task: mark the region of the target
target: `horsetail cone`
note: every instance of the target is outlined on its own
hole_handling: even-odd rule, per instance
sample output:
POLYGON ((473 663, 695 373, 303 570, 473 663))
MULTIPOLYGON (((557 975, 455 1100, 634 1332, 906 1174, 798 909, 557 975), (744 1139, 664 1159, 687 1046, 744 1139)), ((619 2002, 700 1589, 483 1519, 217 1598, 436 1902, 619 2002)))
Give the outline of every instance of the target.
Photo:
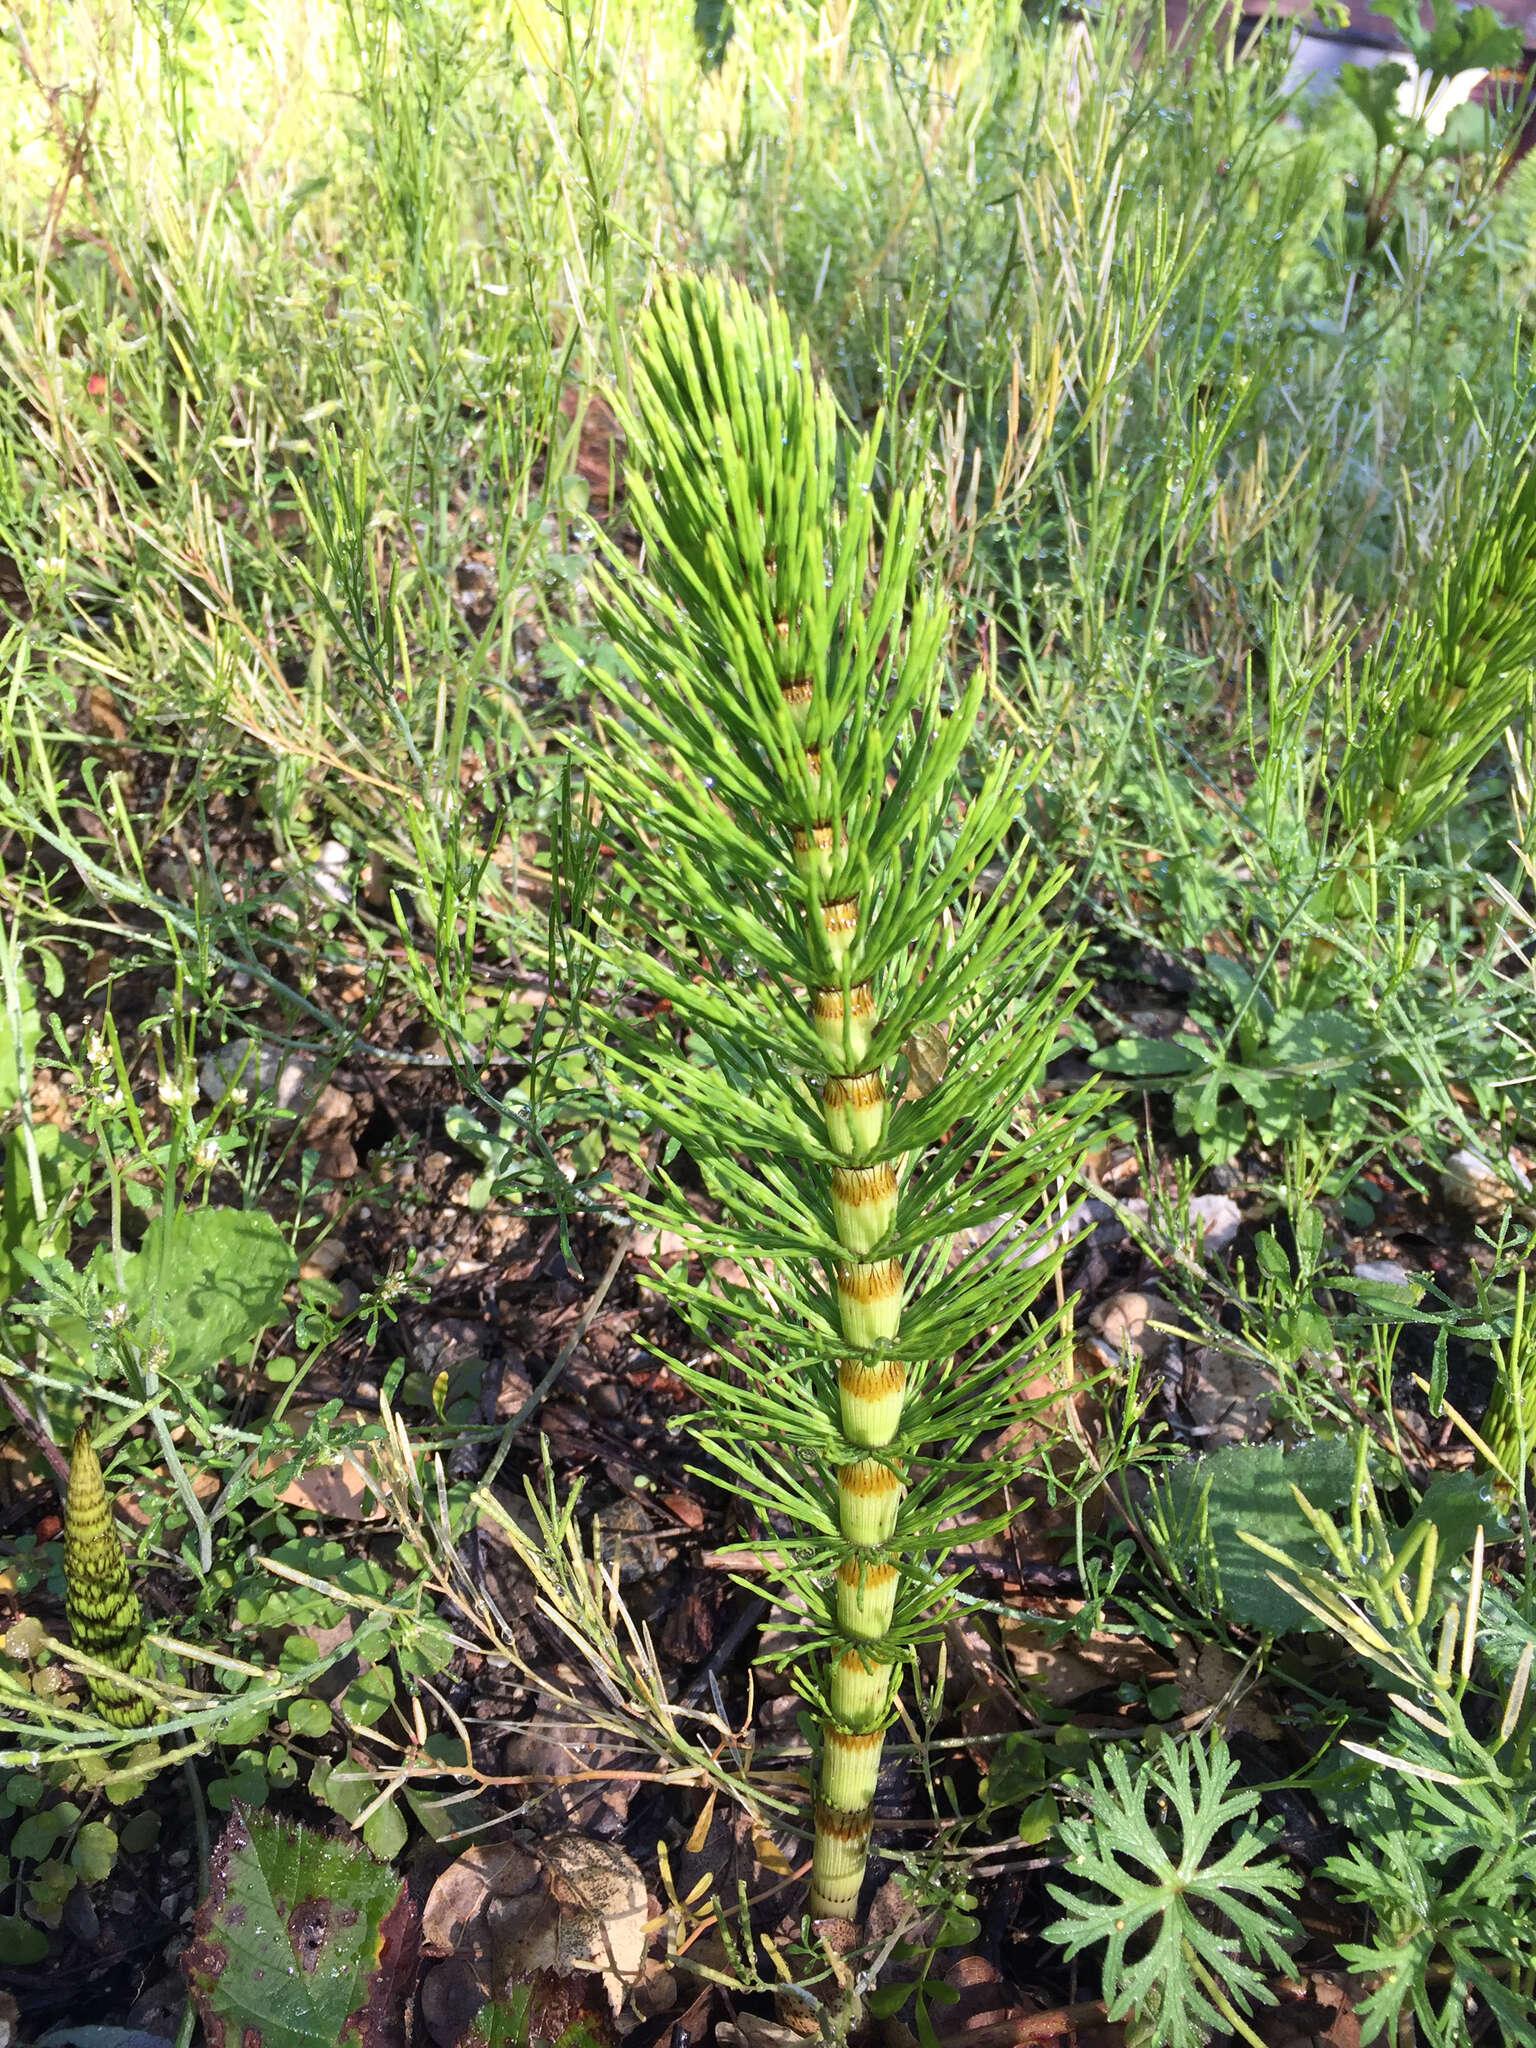
MULTIPOLYGON (((64 1514, 65 1605, 74 1648, 132 1678, 151 1677, 151 1657, 144 1643, 144 1623, 139 1601, 132 1588, 125 1554, 115 1527, 99 1463, 86 1427, 79 1428, 73 1442, 64 1514)), ((140 1693, 93 1674, 88 1679, 93 1703, 103 1719, 123 1729, 145 1726, 156 1717, 152 1702, 140 1693)))

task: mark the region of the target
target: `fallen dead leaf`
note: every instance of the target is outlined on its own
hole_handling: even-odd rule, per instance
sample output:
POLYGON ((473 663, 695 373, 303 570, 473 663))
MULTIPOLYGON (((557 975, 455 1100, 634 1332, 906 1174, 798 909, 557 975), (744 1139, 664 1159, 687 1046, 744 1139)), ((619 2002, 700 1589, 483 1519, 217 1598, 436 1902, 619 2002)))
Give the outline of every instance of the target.
POLYGON ((1127 1349, 1134 1349, 1150 1364, 1156 1364, 1167 1348, 1169 1329, 1180 1329, 1179 1317, 1173 1305, 1157 1294, 1128 1291, 1114 1295, 1099 1305, 1089 1317, 1090 1326, 1114 1352, 1123 1354, 1127 1349))
POLYGON ((805 2033, 780 2022, 747 2012, 740 2012, 735 2022, 720 2021, 715 2028, 715 2040, 726 2048, 800 2048, 807 2037, 805 2033))
POLYGON ((128 730, 112 692, 103 683, 90 686, 87 694, 86 711, 88 729, 95 736, 109 738, 118 741, 126 739, 128 730))
POLYGON ((931 1093, 943 1078, 947 1068, 949 1052, 947 1021, 923 1027, 908 1038, 902 1049, 908 1061, 909 1071, 904 1100, 918 1100, 931 1093))
POLYGON ((1274 1985, 1281 2003, 1255 2017, 1256 2029, 1269 2048, 1359 2048, 1362 2032, 1355 2005, 1369 1994, 1370 1984, 1362 1978, 1341 1972, 1311 1971, 1304 1980, 1282 1979, 1274 1985))
MULTIPOLYGON (((372 1481, 365 1454, 348 1450, 334 1463, 310 1468, 294 1478, 277 1496, 283 1504, 315 1515, 359 1522, 378 1522, 386 1514, 372 1490, 372 1481)), ((361 1409, 342 1409, 341 1419, 357 1423, 369 1419, 361 1409)), ((303 1410, 299 1407, 292 1411, 296 1434, 303 1435, 303 1410)), ((274 1470, 277 1460, 271 1460, 266 1469, 274 1470)))
POLYGON ((422 1916, 423 1953, 435 1957, 457 1957, 469 1964, 484 1995, 488 1995, 492 1966, 492 1933, 487 1923, 491 1907, 500 1901, 517 1901, 529 1912, 543 1891, 541 1869, 535 1858, 514 1844, 476 1845, 459 1856, 435 1881, 422 1916))
POLYGON ((1193 1713, 1221 1707, 1220 1722, 1224 1730, 1246 1732, 1266 1741, 1278 1739, 1282 1730, 1252 1692, 1228 1700, 1243 1677, 1243 1660, 1211 1643, 1196 1645, 1191 1638, 1180 1638, 1177 1682, 1182 1712, 1193 1713))
MULTIPOLYGON (((1052 1645, 1044 1628, 1024 1621, 1002 1625, 1002 1640, 1018 1677, 1041 1691, 1053 1705, 1066 1705, 1106 1685, 1131 1680, 1154 1684, 1174 1678, 1175 1669, 1166 1652, 1145 1641, 1094 1630, 1084 1641, 1072 1636, 1052 1645)), ((1063 1618, 1081 1611, 1083 1601, 1060 1599, 1034 1602, 1036 1615, 1063 1618)))
POLYGON ((1189 1353, 1180 1404, 1205 1449, 1215 1449, 1231 1444, 1260 1441, 1269 1435, 1269 1409, 1277 1384, 1273 1376, 1259 1366, 1210 1346, 1201 1346, 1189 1353))
POLYGON ((615 2016, 621 2011, 626 1986, 641 1981, 644 1970, 648 1908, 644 1877, 630 1858, 615 1845, 580 1835, 555 1836, 530 1852, 512 1844, 469 1849, 436 1879, 423 1914, 423 1943, 429 1955, 467 1960, 486 1996, 506 1997, 513 1986, 531 1983, 548 1971, 562 1978, 589 1971, 600 1976, 615 2016))

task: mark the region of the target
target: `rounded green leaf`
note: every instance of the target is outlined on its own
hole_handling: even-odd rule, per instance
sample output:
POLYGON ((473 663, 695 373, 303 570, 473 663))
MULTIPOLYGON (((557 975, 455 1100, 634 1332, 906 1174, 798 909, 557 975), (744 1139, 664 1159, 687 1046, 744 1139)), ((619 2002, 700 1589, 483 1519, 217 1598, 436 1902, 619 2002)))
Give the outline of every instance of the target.
POLYGON ((45 1959, 49 1951, 49 1941, 42 1929, 18 1916, 0 1916, 0 1963, 13 1967, 28 1967, 45 1959))
POLYGON ((152 1849, 158 1841, 161 1833, 161 1816, 156 1812, 146 1808, 128 1820, 119 1832, 119 1848, 125 1854, 140 1854, 152 1849))
POLYGON ((287 1712, 289 1727, 296 1736, 319 1737, 325 1735, 331 1727, 331 1710, 326 1702, 306 1696, 290 1702, 287 1712))
POLYGON ((51 1853, 63 1828, 57 1808, 50 1808, 31 1813, 16 1829, 11 1839, 11 1854, 19 1860, 41 1861, 51 1853))
POLYGON ((70 1854, 70 1861, 83 1882, 94 1885, 109 1875, 115 1864, 120 1844, 117 1832, 102 1822, 88 1822, 80 1829, 70 1854))
POLYGON ((408 1834, 407 1824, 394 1800, 390 1800, 373 1812, 361 1828, 362 1838, 370 1852, 384 1862, 392 1861, 404 1848, 408 1834))
POLYGON ((298 1766, 291 1754, 283 1747, 275 1745, 265 1755, 265 1769, 269 1782, 276 1786, 286 1786, 295 1782, 298 1774, 298 1766))

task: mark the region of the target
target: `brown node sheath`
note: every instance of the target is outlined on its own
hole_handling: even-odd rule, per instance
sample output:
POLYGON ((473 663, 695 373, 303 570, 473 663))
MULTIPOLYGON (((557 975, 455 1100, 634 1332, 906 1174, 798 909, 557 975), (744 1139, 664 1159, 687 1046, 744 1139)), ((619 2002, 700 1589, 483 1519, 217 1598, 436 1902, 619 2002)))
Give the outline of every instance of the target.
POLYGON ((899 1260, 887 1259, 868 1262, 839 1263, 837 1267, 837 1283, 840 1292, 855 1302, 865 1303, 886 1300, 902 1290, 902 1269, 899 1260))
POLYGON ((834 1167, 831 1177, 832 1199, 853 1209, 894 1199, 899 1191, 894 1167, 889 1161, 866 1167, 834 1167))
POLYGON ((847 1752, 878 1751, 883 1743, 886 1732, 884 1725, 868 1730, 847 1730, 825 1721, 824 1729, 833 1736, 840 1747, 847 1752))
MULTIPOLYGON (((826 1109, 859 1111, 879 1108, 884 1102, 884 1084, 881 1070, 875 1069, 857 1075, 827 1077, 823 1084, 823 1102, 826 1109)), ((840 1014, 835 1005, 825 1013, 834 1018, 840 1014)))
POLYGON ((843 1360, 839 1366, 839 1389, 851 1399, 872 1402, 886 1398, 906 1386, 906 1367, 900 1360, 887 1360, 867 1365, 855 1360, 843 1360))
POLYGON ((856 1023, 862 1019, 872 1019, 875 1013, 875 1000, 871 983, 866 981, 853 985, 848 992, 847 1009, 845 1013, 842 989, 822 987, 813 990, 812 1003, 813 1016, 819 1021, 840 1024, 846 1015, 856 1023))
POLYGON ((846 1812, 829 1806, 818 1800, 815 1813, 817 1832, 826 1832, 843 1841, 851 1843, 867 1840, 873 1828, 873 1803, 856 1812, 846 1812))
POLYGON ((859 1497, 874 1497, 901 1489, 902 1481, 892 1468, 873 1457, 837 1466, 838 1483, 844 1491, 859 1497))
POLYGON ((862 1588, 866 1595, 880 1593, 898 1577, 898 1566, 887 1561, 869 1561, 856 1554, 844 1558, 838 1568, 838 1579, 852 1592, 862 1588))

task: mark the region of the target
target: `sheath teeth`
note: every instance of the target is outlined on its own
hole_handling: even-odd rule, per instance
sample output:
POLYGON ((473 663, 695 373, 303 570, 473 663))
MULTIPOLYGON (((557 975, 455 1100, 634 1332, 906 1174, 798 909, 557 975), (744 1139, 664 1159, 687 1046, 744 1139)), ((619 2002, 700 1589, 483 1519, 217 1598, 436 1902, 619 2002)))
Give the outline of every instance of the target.
POLYGON ((894 1340, 899 1333, 903 1298, 902 1266, 897 1258, 878 1261, 839 1263, 836 1276, 836 1287, 843 1332, 851 1345, 872 1350, 894 1340))
POLYGON ((887 1360, 869 1364, 856 1360, 844 1360, 839 1366, 839 1395, 843 1435, 849 1443, 867 1447, 880 1447, 890 1442, 900 1426, 906 1391, 906 1369, 900 1361, 887 1360))
POLYGON ((837 1239, 850 1251, 862 1254, 872 1251, 888 1234, 896 1218, 898 1186, 894 1165, 888 1162, 868 1167, 838 1167, 832 1171, 830 1193, 837 1239))
POLYGON ((843 1560, 837 1575, 837 1623, 846 1636, 867 1641, 879 1641, 887 1635, 892 1624, 899 1575, 896 1565, 883 1561, 871 1561, 856 1555, 843 1560))
POLYGON ((832 869, 835 838, 832 823, 818 823, 808 832, 802 828, 795 828, 792 835, 794 865, 802 878, 809 881, 812 877, 824 883, 832 869))
POLYGON ((850 1647, 842 1652, 832 1666, 829 1679, 829 1707, 839 1726, 847 1730, 857 1730, 883 1724, 889 1711, 898 1669, 895 1664, 879 1659, 866 1649, 850 1647))
POLYGON ((813 1026, 829 1061, 854 1071, 861 1069, 867 1060, 875 1028, 875 1002, 871 983, 861 982, 848 989, 846 1002, 842 988, 822 987, 813 990, 811 1010, 813 1026))
POLYGON ((849 897, 823 903, 820 908, 821 919, 829 950, 835 964, 840 967, 851 947, 858 928, 859 914, 859 901, 857 897, 849 897))
POLYGON ((905 1488, 897 1472, 873 1457, 838 1467, 839 1509, 842 1533, 847 1541, 864 1548, 877 1548, 887 1542, 894 1530, 905 1488))
MULTIPOLYGON (((800 676, 780 685, 782 700, 797 730, 803 732, 813 695, 813 684, 810 676, 800 676)), ((787 637, 788 628, 786 624, 783 637, 787 637)))
POLYGON ((830 1810, 851 1820, 868 1812, 876 1789, 885 1734, 884 1727, 852 1732, 823 1722, 823 1749, 820 1787, 821 1801, 830 1810))
POLYGON ((843 1812, 818 1799, 815 1815, 815 1835, 809 1909, 814 1918, 850 1919, 856 1910, 865 1870, 872 1825, 872 1806, 856 1813, 843 1812))
POLYGON ((884 1130, 886 1097, 882 1075, 877 1069, 860 1074, 828 1077, 823 1088, 823 1104, 829 1141, 834 1149, 845 1157, 856 1158, 873 1150, 880 1144, 884 1130))

